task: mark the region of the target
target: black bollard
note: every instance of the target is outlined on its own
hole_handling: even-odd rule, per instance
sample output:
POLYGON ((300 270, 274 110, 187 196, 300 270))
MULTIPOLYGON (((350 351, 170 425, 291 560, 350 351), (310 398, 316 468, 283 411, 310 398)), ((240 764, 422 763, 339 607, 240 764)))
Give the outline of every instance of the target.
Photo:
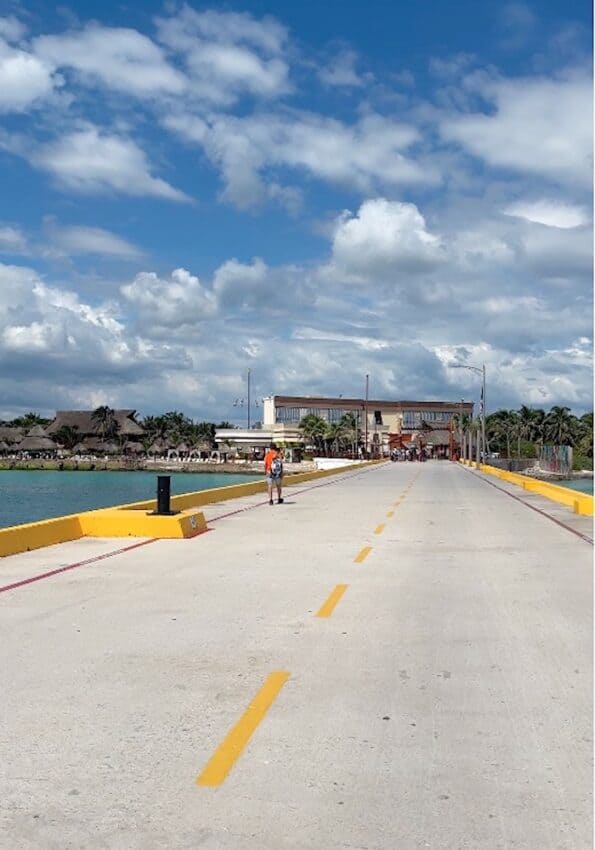
POLYGON ((170 492, 171 476, 157 476, 157 506, 156 515, 171 515, 170 498, 170 492))

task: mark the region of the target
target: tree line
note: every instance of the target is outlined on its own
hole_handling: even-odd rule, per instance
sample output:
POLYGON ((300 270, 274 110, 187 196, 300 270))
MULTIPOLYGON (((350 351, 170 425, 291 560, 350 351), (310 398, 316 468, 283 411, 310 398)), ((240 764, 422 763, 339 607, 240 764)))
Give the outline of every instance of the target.
MULTIPOLYGON (((502 409, 487 415, 485 424, 487 448, 489 452, 498 452, 509 457, 535 457, 541 444, 574 446, 575 453, 583 457, 593 459, 593 412, 588 412, 579 417, 572 414, 570 408, 563 406, 554 406, 547 412, 542 409, 523 405, 517 410, 502 409)), ((466 415, 456 415, 454 423, 456 429, 460 425, 466 433, 476 431, 480 426, 480 420, 476 419, 472 420, 466 415)))
MULTIPOLYGON (((170 411, 158 416, 148 416, 135 420, 144 430, 144 434, 138 438, 146 450, 157 440, 174 448, 184 443, 191 449, 200 446, 214 447, 215 441, 216 428, 234 428, 233 424, 224 420, 218 423, 203 421, 196 421, 179 411, 170 411)), ((130 437, 120 434, 120 427, 113 409, 104 404, 93 411, 91 417, 98 435, 103 439, 120 443, 126 442, 130 437)), ((23 428, 26 432, 37 425, 45 427, 53 421, 34 412, 28 412, 22 416, 0 422, 3 426, 23 428)), ((69 450, 73 449, 83 436, 75 426, 63 425, 54 435, 55 440, 69 450)))

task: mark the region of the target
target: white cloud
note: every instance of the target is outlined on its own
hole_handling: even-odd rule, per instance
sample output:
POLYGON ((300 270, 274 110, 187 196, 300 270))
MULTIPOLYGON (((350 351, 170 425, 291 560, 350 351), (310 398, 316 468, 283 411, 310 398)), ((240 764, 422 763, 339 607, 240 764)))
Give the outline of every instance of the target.
POLYGON ((187 88, 187 81, 184 75, 167 63, 161 49, 147 37, 133 29, 104 27, 98 24, 90 24, 82 30, 59 35, 42 36, 34 40, 33 47, 36 55, 58 67, 70 67, 81 73, 86 80, 99 81, 113 89, 140 96, 148 96, 158 94, 183 94, 187 88))
POLYGON ((321 81, 325 84, 332 87, 360 87, 364 85, 366 80, 357 73, 356 66, 358 57, 355 51, 348 49, 343 49, 336 55, 330 63, 319 69, 318 75, 321 81))
POLYGON ((520 201, 510 205, 503 210, 506 215, 524 219, 527 221, 561 229, 569 229, 581 226, 589 222, 589 217, 585 209, 577 205, 544 199, 533 201, 520 201))
POLYGON ((88 304, 74 291, 45 283, 32 268, 0 265, 0 360, 3 365, 0 393, 3 409, 21 405, 29 409, 34 405, 49 411, 61 406, 85 406, 92 395, 102 395, 106 401, 127 388, 119 400, 122 405, 133 403, 137 384, 154 385, 168 370, 189 368, 190 362, 184 350, 175 345, 164 345, 154 340, 138 336, 118 318, 119 306, 113 303, 88 304))
POLYGON ((9 225, 0 225, 0 253, 15 254, 24 254, 28 252, 27 240, 20 228, 9 225))
POLYGON ((248 14, 213 11, 198 12, 185 5, 175 16, 157 19, 157 28, 160 41, 183 56, 187 71, 192 79, 191 93, 193 97, 221 105, 231 104, 243 93, 268 98, 278 96, 289 91, 288 66, 283 56, 286 34, 284 27, 270 17, 259 20, 248 14))
POLYGON ((121 287, 121 292, 124 297, 138 312, 138 319, 141 327, 154 332, 157 328, 166 329, 178 328, 188 325, 196 325, 213 317, 217 309, 216 299, 212 292, 202 284, 199 278, 182 268, 173 271, 169 279, 161 278, 153 272, 143 272, 137 275, 132 282, 121 287))
POLYGON ((0 39, 0 112, 22 112, 49 97, 63 82, 61 77, 55 73, 55 68, 52 64, 29 53, 24 50, 13 48, 0 39))
POLYGON ((467 79, 466 86, 484 97, 490 105, 491 114, 475 113, 452 116, 442 121, 441 132, 445 139, 459 143, 471 153, 483 159, 492 166, 538 175, 563 183, 590 187, 592 180, 592 85, 590 77, 583 73, 578 72, 559 78, 490 79, 481 74, 467 79))
POLYGON ((415 205, 378 198, 363 202, 356 215, 345 214, 339 219, 333 239, 332 254, 337 272, 355 275, 359 279, 373 280, 379 276, 404 283, 407 275, 428 271, 445 260, 446 256, 440 238, 428 231, 423 217, 415 205))
POLYGON ((26 32, 26 27, 22 22, 13 15, 0 18, 0 37, 11 43, 16 42, 23 38, 26 32))
POLYGON ((180 113, 164 118, 165 125, 185 138, 201 145, 213 163, 220 167, 225 183, 224 197, 243 208, 261 202, 266 196, 266 170, 282 166, 307 173, 319 179, 369 192, 379 187, 409 185, 431 185, 440 182, 440 174, 433 165, 419 163, 408 151, 420 138, 419 132, 412 126, 391 120, 375 114, 367 115, 351 126, 337 120, 310 113, 296 112, 289 115, 259 114, 241 118, 221 114, 207 119, 180 113))
POLYGON ((46 221, 46 227, 51 243, 69 255, 95 254, 102 256, 112 256, 124 259, 134 259, 143 255, 140 249, 126 240, 109 231, 100 228, 77 225, 73 226, 61 226, 51 221, 46 221))
POLYGON ((187 201, 189 197, 163 180, 152 175, 145 153, 131 140, 117 135, 104 134, 95 126, 88 124, 83 127, 41 147, 33 155, 32 160, 35 165, 50 172, 67 188, 84 193, 117 192, 130 195, 159 197, 177 201, 187 201))

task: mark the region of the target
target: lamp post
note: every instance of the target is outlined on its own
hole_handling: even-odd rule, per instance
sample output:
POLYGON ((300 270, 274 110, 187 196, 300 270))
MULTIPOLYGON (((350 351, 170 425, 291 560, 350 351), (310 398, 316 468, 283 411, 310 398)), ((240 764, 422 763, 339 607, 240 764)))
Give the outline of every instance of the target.
POLYGON ((365 456, 367 460, 368 454, 368 401, 369 379, 369 374, 366 374, 365 395, 365 456))
POLYGON ((481 405, 480 410, 481 415, 482 453, 484 463, 486 458, 485 416, 486 404, 486 372, 485 363, 483 363, 481 368, 476 366, 461 364, 452 364, 450 368, 463 368, 482 376, 481 405))
POLYGON ((463 425, 464 399, 461 399, 461 406, 459 420, 459 454, 464 458, 465 456, 463 442, 463 425))
POLYGON ((247 424, 248 430, 250 430, 251 420, 250 418, 251 414, 250 385, 251 371, 248 367, 247 374, 247 424))

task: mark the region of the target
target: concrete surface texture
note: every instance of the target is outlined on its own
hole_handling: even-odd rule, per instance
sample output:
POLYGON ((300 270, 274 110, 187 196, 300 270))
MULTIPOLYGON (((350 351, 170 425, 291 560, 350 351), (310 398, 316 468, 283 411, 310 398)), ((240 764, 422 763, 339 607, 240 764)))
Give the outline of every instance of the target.
MULTIPOLYGON (((388 464, 286 489, 284 504, 270 507, 261 494, 204 508, 211 531, 191 540, 157 541, 125 549, 124 540, 85 539, 0 560, 0 586, 18 585, 0 594, 2 729, 0 736, 0 847, 12 850, 226 850, 337 849, 364 850, 477 850, 575 850, 592 846, 592 573, 591 520, 554 505, 555 520, 519 502, 480 474, 447 462, 388 464), (222 749, 232 765, 220 784, 196 784, 222 749), (48 578, 17 585, 46 572, 48 578)), ((532 494, 522 494, 532 507, 552 513, 552 504, 532 494)))

